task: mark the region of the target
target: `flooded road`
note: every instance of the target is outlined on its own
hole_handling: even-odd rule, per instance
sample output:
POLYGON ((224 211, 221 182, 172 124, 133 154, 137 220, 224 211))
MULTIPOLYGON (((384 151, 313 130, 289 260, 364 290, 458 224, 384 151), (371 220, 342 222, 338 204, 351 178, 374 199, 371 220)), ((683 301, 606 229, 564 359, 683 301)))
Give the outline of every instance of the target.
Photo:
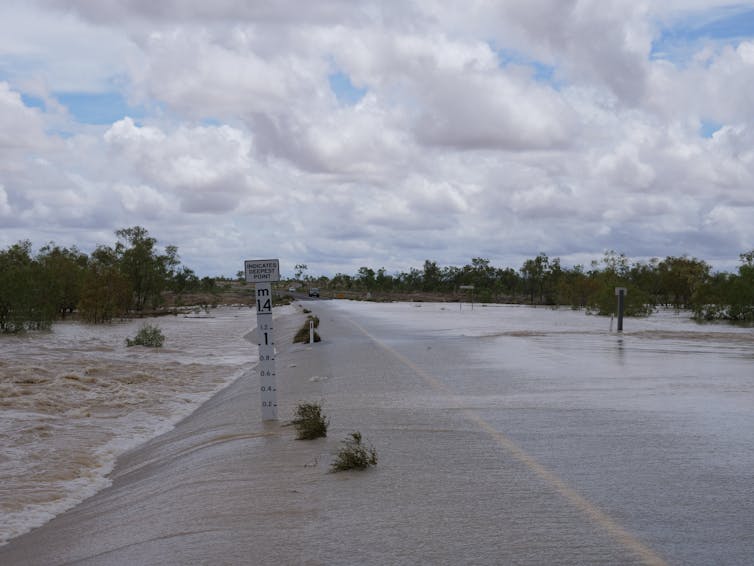
MULTIPOLYGON (((319 317, 322 342, 315 345, 290 344, 304 314, 282 317, 278 353, 280 422, 261 422, 258 375, 248 370, 170 431, 124 454, 107 480, 113 484, 42 527, 0 546, 0 562, 12 564, 244 564, 263 556, 266 563, 341 564, 699 565, 749 565, 754 554, 754 336, 751 329, 722 325, 699 325, 673 312, 626 321, 623 334, 609 332, 610 320, 573 311, 509 306, 462 308, 452 304, 312 301, 305 305, 319 317), (365 472, 327 473, 342 438, 356 429, 379 453, 379 465, 365 472), (321 401, 331 422, 327 438, 301 442, 284 420, 301 400, 321 401)), ((33 370, 41 376, 93 375, 104 384, 145 374, 161 378, 135 380, 149 401, 144 411, 122 409, 134 424, 189 395, 205 396, 213 379, 243 371, 249 344, 241 338, 254 312, 229 312, 213 321, 175 321, 173 350, 160 354, 122 350, 120 343, 134 329, 120 329, 111 346, 91 343, 73 356, 87 361, 78 371, 65 367, 65 356, 51 357, 64 365, 33 370), (211 351, 203 348, 208 334, 218 336, 211 351), (162 366, 183 377, 169 381, 162 366)), ((79 409, 72 408, 55 425, 83 425, 79 409)), ((100 397, 89 413, 121 412, 100 397)), ((85 446, 72 431, 64 442, 85 446)), ((26 387, 26 377, 11 387, 26 387)))
POLYGON ((618 538, 623 529, 673 564, 751 564, 754 549, 754 331, 725 325, 700 325, 670 311, 645 319, 627 319, 622 334, 609 332, 609 319, 572 311, 511 307, 463 307, 423 303, 382 305, 342 303, 336 307, 346 312, 391 355, 396 355, 422 376, 435 395, 404 395, 401 404, 461 412, 472 423, 499 437, 500 450, 519 450, 533 475, 541 465, 555 491, 574 490, 583 500, 571 501, 618 538))

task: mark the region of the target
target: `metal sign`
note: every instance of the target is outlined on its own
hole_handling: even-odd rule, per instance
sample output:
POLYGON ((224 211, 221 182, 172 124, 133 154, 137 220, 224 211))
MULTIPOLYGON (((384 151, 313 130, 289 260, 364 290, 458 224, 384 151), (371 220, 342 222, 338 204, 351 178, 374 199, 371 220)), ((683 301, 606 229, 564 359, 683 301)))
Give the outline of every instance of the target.
POLYGON ((257 312, 257 338, 259 361, 257 368, 260 389, 262 416, 262 420, 277 420, 277 405, 275 355, 274 328, 272 309, 272 287, 271 282, 279 280, 279 262, 276 258, 271 260, 245 260, 246 281, 255 283, 255 304, 257 312))
POLYGON ((622 293, 622 294, 626 295, 627 293, 627 288, 625 287, 615 287, 615 295, 618 296, 622 293))
POLYGON ((280 280, 279 267, 279 259, 268 259, 266 260, 246 260, 244 265, 246 281, 250 283, 257 283, 276 282, 280 280))

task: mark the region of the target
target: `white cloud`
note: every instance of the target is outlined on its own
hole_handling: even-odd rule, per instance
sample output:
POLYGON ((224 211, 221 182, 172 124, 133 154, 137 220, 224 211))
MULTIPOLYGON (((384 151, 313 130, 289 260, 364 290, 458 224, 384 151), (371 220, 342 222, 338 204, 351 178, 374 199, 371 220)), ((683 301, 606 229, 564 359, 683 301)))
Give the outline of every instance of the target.
POLYGON ((26 151, 36 149, 42 149, 46 146, 48 141, 44 132, 44 123, 38 111, 25 106, 19 92, 13 91, 7 82, 0 82, 0 149, 4 153, 0 155, 0 170, 4 167, 8 167, 12 165, 7 158, 7 152, 26 151))
POLYGON ((172 194, 180 203, 181 209, 187 212, 206 212, 219 213, 231 211, 238 205, 244 193, 255 189, 247 183, 251 168, 250 153, 251 142, 243 133, 228 126, 212 127, 181 127, 168 134, 154 127, 136 125, 130 117, 115 123, 104 135, 104 140, 109 144, 114 158, 124 159, 136 177, 153 183, 172 194))
POLYGON ((0 217, 6 217, 11 215, 12 211, 11 207, 9 203, 8 196, 3 185, 0 183, 0 217))
POLYGON ((753 203, 754 37, 709 42, 678 39, 686 57, 677 60, 652 51, 663 31, 693 20, 708 21, 726 7, 720 1, 566 0, 369 2, 142 1, 12 0, 0 7, 0 206, 4 227, 0 245, 25 237, 69 243, 93 242, 126 225, 143 224, 159 238, 179 245, 185 261, 200 272, 233 273, 251 247, 312 268, 345 271, 363 265, 407 268, 431 257, 444 265, 482 255, 515 265, 541 251, 578 259, 612 248, 631 254, 736 257, 754 238, 747 216, 753 203), (56 102, 55 94, 61 91, 114 93, 143 106, 143 114, 100 127, 81 125, 56 102), (340 103, 327 78, 341 72, 365 95, 354 105, 340 103))

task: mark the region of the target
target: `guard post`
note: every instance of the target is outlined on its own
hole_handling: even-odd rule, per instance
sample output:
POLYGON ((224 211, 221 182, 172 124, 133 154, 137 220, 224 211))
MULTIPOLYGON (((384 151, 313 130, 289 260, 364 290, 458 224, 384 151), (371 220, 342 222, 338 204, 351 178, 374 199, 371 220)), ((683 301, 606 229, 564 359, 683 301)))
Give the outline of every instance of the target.
POLYGON ((622 333, 623 329, 623 320, 625 301, 625 297, 627 293, 627 288, 623 287, 615 287, 615 294, 617 297, 617 304, 618 316, 617 331, 622 333))
POLYGON ((277 420, 277 404, 275 358, 274 328, 272 312, 272 283, 280 280, 278 259, 246 260, 244 266, 246 281, 255 284, 255 301, 257 313, 257 340, 259 356, 258 372, 260 379, 260 385, 262 416, 262 420, 277 420))

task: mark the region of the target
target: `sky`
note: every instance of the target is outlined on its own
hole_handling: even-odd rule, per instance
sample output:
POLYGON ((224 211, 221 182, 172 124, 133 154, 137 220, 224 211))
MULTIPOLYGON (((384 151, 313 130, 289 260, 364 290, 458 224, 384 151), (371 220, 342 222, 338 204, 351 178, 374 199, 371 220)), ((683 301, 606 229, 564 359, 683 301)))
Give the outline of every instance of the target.
POLYGON ((160 246, 177 245, 181 261, 201 276, 235 276, 246 259, 280 258, 282 273, 292 275, 296 264, 306 263, 310 274, 354 273, 363 265, 393 273, 423 266, 425 259, 459 267, 480 256, 496 266, 517 268, 542 251, 565 266, 586 265, 614 249, 635 261, 686 255, 707 261, 716 270, 735 271, 740 254, 754 247, 754 3, 711 0, 383 0, 263 1, 237 0, 1 0, 0 5, 0 249, 29 238, 36 249, 50 242, 89 253, 99 244, 114 245, 117 229, 142 225, 160 246))

